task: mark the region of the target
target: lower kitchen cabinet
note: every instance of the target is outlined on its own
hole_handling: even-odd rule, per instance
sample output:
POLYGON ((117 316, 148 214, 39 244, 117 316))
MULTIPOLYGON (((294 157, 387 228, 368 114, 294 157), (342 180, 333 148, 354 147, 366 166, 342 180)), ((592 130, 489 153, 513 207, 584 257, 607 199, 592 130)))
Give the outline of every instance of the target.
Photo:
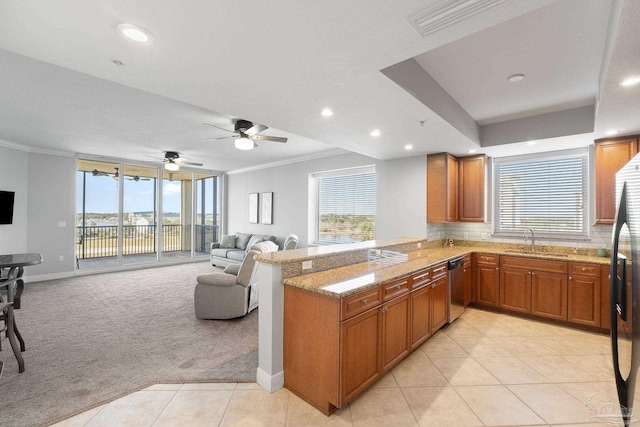
POLYGON ((558 320, 567 320, 567 278, 566 274, 553 273, 538 271, 532 271, 531 276, 531 313, 538 316, 558 320))
MULTIPOLYGON (((341 391, 341 401, 348 401, 376 380, 380 374, 380 347, 381 342, 380 327, 381 318, 380 313, 380 308, 374 308, 343 322, 341 326, 341 365, 340 369, 341 391)), ((287 374, 285 370, 285 380, 287 374)))
POLYGON ((599 327, 601 326, 601 266, 593 264, 574 263, 570 263, 569 269, 568 286, 568 320, 573 323, 599 327))
POLYGON ((463 269, 464 283, 464 305, 465 307, 469 305, 471 301, 472 287, 472 277, 471 256, 467 254, 464 259, 463 269))
POLYGON ((447 275, 434 280, 432 286, 432 310, 431 314, 432 324, 432 331, 436 331, 446 324, 448 315, 447 298, 447 275))
POLYGON ((390 301, 383 303, 380 309, 381 322, 382 372, 386 371, 392 367, 405 357, 409 353, 410 347, 409 343, 410 337, 409 321, 410 307, 410 302, 409 295, 400 296, 390 301))
POLYGON ((499 256, 491 254, 475 254, 476 266, 475 301, 475 302, 482 305, 494 307, 499 307, 499 297, 500 279, 499 256))
POLYGON ((411 348, 415 349, 425 341, 432 335, 431 320, 431 315, 432 289, 430 284, 426 285, 414 290, 410 293, 411 305, 411 348))
POLYGON ((503 267, 500 272, 500 297, 499 306, 504 309, 526 313, 531 313, 531 271, 527 270, 503 267))

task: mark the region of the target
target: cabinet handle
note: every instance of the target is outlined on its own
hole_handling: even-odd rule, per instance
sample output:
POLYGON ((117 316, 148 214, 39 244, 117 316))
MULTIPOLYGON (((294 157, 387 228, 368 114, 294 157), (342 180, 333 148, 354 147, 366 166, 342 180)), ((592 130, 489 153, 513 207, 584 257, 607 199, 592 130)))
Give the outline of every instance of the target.
POLYGON ((531 272, 532 277, 534 274, 535 276, 535 272, 531 272))
POLYGON ((365 305, 368 303, 368 299, 366 298, 365 297, 362 301, 362 304, 365 305))
POLYGON ((586 270, 587 269, 583 267, 582 270, 582 272, 585 272, 586 270))
POLYGON ((401 286, 400 284, 399 284, 395 286, 396 290, 400 290, 401 286))
POLYGON ((572 280, 572 276, 569 276, 568 279, 571 280, 572 280))
POLYGON ((495 267, 496 270, 499 270, 499 267, 495 267))
POLYGON ((384 307, 381 307, 380 311, 383 313, 387 311, 388 309, 388 307, 386 306, 382 306, 384 307))

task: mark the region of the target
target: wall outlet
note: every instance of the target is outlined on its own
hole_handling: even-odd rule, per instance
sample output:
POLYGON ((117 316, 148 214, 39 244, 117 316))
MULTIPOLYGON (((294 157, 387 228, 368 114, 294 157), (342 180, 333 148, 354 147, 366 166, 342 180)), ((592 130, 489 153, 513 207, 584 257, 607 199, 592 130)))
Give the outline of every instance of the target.
POLYGON ((63 262, 64 261, 64 257, 63 255, 59 255, 58 260, 59 258, 59 262, 63 262))
POLYGON ((303 261, 302 264, 302 269, 304 270, 313 268, 312 267, 312 261, 310 260, 306 261, 303 261))
POLYGON ((468 239, 469 238, 469 234, 468 232, 464 232, 463 235, 464 235, 464 239, 468 239))
POLYGON ((422 246, 422 242, 418 242, 417 245, 418 248, 421 248, 422 246))
POLYGON ((58 221, 58 227, 63 228, 61 227, 66 227, 66 221, 58 221))

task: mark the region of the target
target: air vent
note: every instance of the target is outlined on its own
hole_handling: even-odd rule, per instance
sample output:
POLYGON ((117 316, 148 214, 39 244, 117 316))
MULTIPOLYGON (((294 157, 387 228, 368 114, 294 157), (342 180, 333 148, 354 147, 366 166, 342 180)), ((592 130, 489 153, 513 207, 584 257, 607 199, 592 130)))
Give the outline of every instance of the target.
POLYGON ((506 0, 443 0, 407 19, 410 24, 423 38, 433 33, 479 13, 489 9, 505 1, 506 0))

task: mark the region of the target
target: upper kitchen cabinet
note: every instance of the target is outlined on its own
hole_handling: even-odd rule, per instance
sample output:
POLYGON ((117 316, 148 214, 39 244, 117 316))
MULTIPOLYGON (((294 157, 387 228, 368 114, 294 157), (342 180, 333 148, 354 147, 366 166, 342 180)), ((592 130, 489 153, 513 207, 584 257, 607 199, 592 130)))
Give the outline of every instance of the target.
POLYGON ((447 153, 427 155, 427 222, 441 223, 462 221, 467 222, 483 222, 485 218, 485 176, 486 156, 482 155, 457 158, 447 153))
POLYGON ((459 174, 459 220, 465 222, 485 222, 485 175, 486 155, 472 156, 458 158, 459 174))
POLYGON ((616 212, 615 199, 615 174, 633 157, 638 153, 638 136, 628 136, 615 138, 601 139, 595 141, 595 224, 613 224, 616 212))
POLYGON ((438 223, 458 221, 458 159, 447 153, 427 155, 427 222, 434 222, 438 223))

